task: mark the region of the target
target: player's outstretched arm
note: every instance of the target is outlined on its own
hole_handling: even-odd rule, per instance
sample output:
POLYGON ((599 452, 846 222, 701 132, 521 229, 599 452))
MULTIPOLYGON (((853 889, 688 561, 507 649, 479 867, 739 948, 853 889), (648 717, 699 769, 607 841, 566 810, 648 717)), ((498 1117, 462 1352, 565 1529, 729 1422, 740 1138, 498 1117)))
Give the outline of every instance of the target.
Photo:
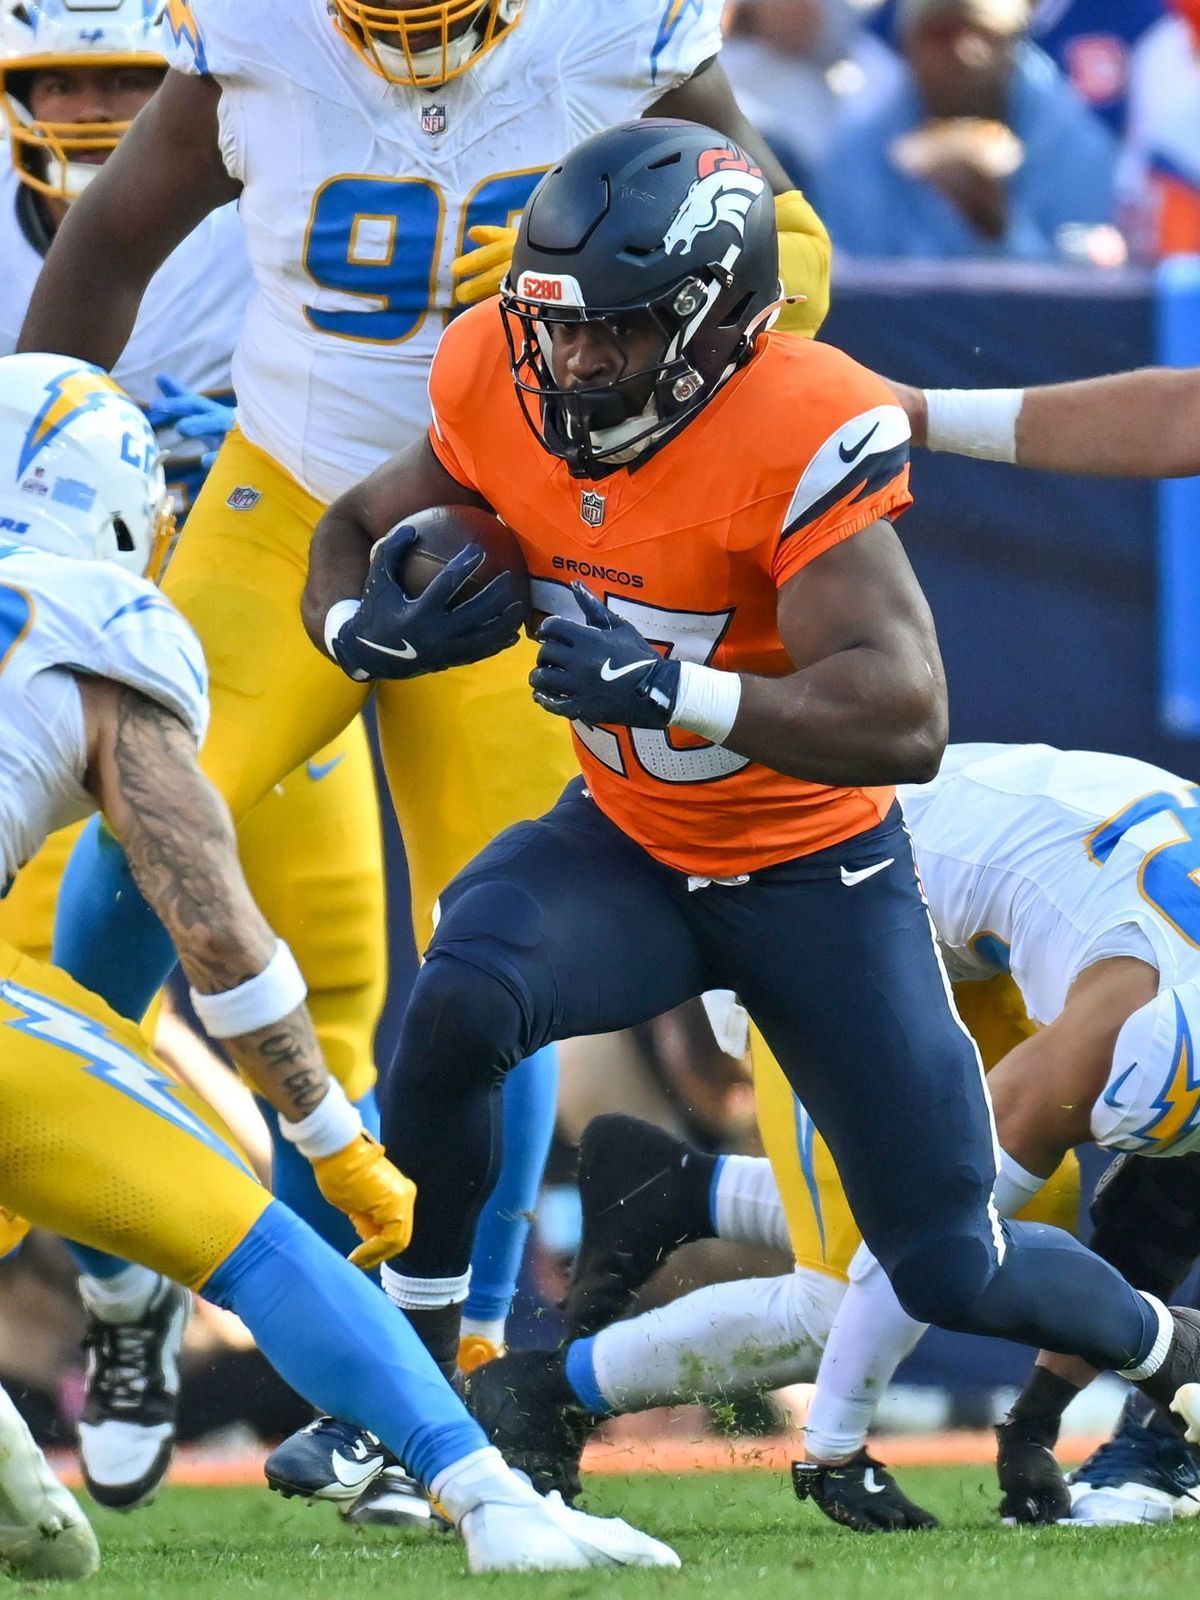
POLYGON ((363 596, 373 546, 405 518, 431 507, 454 504, 488 508, 486 502, 445 470, 425 437, 394 457, 332 503, 316 526, 310 549, 308 576, 301 603, 303 623, 315 646, 331 655, 330 641, 337 631, 330 623, 355 610, 363 596))
POLYGON ((1075 474, 1143 478, 1189 476, 1200 472, 1200 369, 1145 368, 1082 381, 1017 390, 921 390, 893 382, 890 386, 909 416, 914 441, 931 449, 1014 463, 1024 467, 1075 474))
POLYGON ((147 283, 170 253, 211 210, 238 197, 240 186, 225 171, 218 144, 217 107, 220 90, 214 79, 168 71, 163 82, 84 193, 70 207, 46 257, 18 340, 19 351, 48 351, 79 357, 110 370, 127 344, 147 283))
POLYGON ((193 1004, 210 1034, 224 1041, 241 1071, 281 1115, 281 1130, 311 1161, 324 1197, 349 1215, 364 1241, 351 1258, 368 1269, 407 1247, 416 1188, 394 1168, 324 1064, 305 1002, 305 984, 287 947, 275 937, 249 893, 238 858, 232 820, 223 800, 197 766, 196 738, 176 715, 136 690, 106 679, 80 679, 88 752, 87 786, 125 851, 140 891, 169 931, 192 989, 193 1004))

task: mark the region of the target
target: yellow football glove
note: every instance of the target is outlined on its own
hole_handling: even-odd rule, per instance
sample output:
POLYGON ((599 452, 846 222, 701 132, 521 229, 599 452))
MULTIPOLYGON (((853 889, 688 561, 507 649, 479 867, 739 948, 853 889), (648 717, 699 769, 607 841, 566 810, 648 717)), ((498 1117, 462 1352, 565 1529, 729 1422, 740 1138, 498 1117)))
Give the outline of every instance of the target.
POLYGON ((518 232, 517 228, 481 225, 469 229, 467 237, 479 247, 456 258, 451 265, 451 271, 456 281, 454 304, 466 306, 497 294, 510 267, 518 232))
POLYGON ((831 241, 823 223, 803 194, 794 190, 775 196, 776 221, 779 234, 780 274, 786 293, 806 296, 803 300, 783 308, 774 325, 777 330, 812 338, 816 335, 828 313, 830 298, 831 241))
POLYGON ((388 1160, 383 1146, 363 1129, 346 1148, 312 1162, 315 1177, 324 1199, 348 1215, 363 1242, 349 1255, 350 1262, 368 1272, 407 1247, 412 1235, 416 1186, 388 1160))

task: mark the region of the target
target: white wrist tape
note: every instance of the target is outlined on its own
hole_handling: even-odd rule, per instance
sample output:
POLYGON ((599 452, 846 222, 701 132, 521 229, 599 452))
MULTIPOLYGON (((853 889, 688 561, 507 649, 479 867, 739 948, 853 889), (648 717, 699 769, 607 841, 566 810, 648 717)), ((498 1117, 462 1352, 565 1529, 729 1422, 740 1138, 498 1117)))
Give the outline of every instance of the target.
POLYGON ((1024 389, 965 390, 935 389, 925 391, 927 410, 927 445, 929 449, 1012 463, 1016 462, 1016 422, 1024 400, 1024 389))
POLYGON ((344 599, 331 606, 325 618, 323 634, 326 653, 332 658, 336 659, 333 644, 336 637, 346 622, 356 615, 360 607, 361 602, 351 599, 344 599))
POLYGON ((681 665, 679 685, 675 708, 669 719, 669 725, 689 731, 720 745, 731 731, 739 710, 742 687, 739 674, 684 661, 681 665))
POLYGON ((360 1135, 363 1129, 362 1119, 358 1111, 349 1101, 341 1084, 331 1077, 326 1094, 314 1111, 298 1122, 291 1122, 281 1116, 278 1124, 281 1135, 292 1144, 310 1161, 321 1159, 342 1150, 360 1135))
POLYGON ((289 947, 281 940, 277 940, 274 954, 261 972, 232 989, 214 994, 202 994, 192 987, 189 992, 192 1004, 198 1018, 213 1039, 228 1039, 265 1027, 282 1019, 304 1002, 307 992, 305 982, 289 947))

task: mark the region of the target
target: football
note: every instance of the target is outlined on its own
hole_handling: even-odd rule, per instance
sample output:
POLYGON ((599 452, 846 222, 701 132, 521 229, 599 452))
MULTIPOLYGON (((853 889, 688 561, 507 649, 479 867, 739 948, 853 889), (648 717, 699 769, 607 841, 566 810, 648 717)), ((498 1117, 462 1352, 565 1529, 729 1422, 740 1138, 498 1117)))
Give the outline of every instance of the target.
POLYGON ((456 594, 455 604, 460 604, 481 591, 489 581, 503 571, 508 571, 518 580, 528 615, 530 594, 528 573, 518 542, 508 527, 492 513, 474 507, 450 505, 428 509, 405 520, 402 525, 417 530, 417 539, 406 553, 400 575, 405 592, 413 597, 420 595, 448 562, 470 544, 479 545, 484 551, 484 561, 462 584, 456 594))

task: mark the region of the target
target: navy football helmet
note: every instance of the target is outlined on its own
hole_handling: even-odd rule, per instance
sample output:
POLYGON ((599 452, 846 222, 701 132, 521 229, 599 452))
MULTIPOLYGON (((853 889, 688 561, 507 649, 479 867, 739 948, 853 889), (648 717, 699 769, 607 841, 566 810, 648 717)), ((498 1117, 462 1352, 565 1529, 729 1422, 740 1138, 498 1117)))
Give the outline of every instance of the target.
POLYGON ((566 460, 575 476, 592 478, 644 460, 697 415, 749 356, 780 300, 778 242, 772 194, 762 174, 745 152, 715 131, 691 122, 643 118, 605 131, 580 144, 541 180, 524 213, 502 304, 514 378, 527 420, 546 449, 566 460), (554 325, 572 322, 618 320, 632 312, 650 313, 663 338, 658 364, 602 384, 570 388, 557 385, 550 362, 554 325))

